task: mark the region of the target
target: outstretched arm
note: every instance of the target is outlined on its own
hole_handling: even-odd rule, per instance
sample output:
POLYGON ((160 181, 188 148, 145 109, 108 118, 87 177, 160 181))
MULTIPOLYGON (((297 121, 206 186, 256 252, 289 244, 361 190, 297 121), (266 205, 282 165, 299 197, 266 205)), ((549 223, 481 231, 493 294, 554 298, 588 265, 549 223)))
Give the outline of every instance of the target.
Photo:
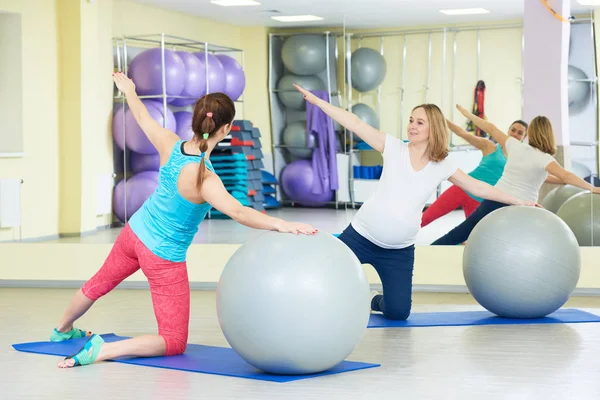
POLYGON ((301 223, 289 222, 282 219, 272 217, 248 207, 243 206, 240 202, 228 193, 221 180, 215 174, 209 173, 202 184, 201 194, 204 199, 215 208, 221 212, 229 216, 237 222, 246 226, 257 229, 278 231, 284 233, 304 234, 311 235, 318 231, 310 225, 301 223))
POLYGON ((174 144, 180 139, 177 135, 169 130, 164 128, 155 120, 151 117, 145 105, 139 98, 135 90, 135 83, 121 72, 113 73, 113 79, 119 90, 124 93, 129 107, 133 116, 140 127, 161 156, 161 161, 164 154, 168 159, 174 144))
POLYGON ((310 92, 295 84, 294 87, 303 94, 305 99, 319 108, 334 120, 350 131, 353 132, 368 144, 374 149, 382 153, 385 146, 386 134, 376 129, 364 122, 356 115, 333 105, 315 96, 310 92))
POLYGON ((571 172, 566 170, 562 167, 555 161, 553 161, 547 165, 546 170, 551 174, 560 179, 562 184, 568 184, 585 190, 589 190, 594 193, 600 194, 600 187, 596 187, 582 179, 576 175, 571 172))
POLYGON ((508 139, 508 135, 500 130, 492 123, 476 116, 465 109, 461 105, 456 105, 457 109, 467 118, 472 121, 475 125, 484 131, 492 136, 495 141, 504 147, 507 139, 508 139))
POLYGON ((562 180, 557 177, 553 175, 548 175, 547 179, 546 177, 545 183, 551 184, 555 184, 560 185, 565 183, 562 180))
POLYGON ((447 124, 450 130, 458 136, 467 141, 468 143, 482 151, 484 156, 493 153, 495 150, 495 146, 490 140, 470 134, 463 129, 459 126, 448 120, 447 119, 447 124))
POLYGON ((516 205, 539 206, 534 202, 528 202, 518 199, 511 195, 501 191, 495 187, 471 177, 459 169, 447 180, 466 191, 476 196, 485 199, 495 201, 506 204, 516 205))

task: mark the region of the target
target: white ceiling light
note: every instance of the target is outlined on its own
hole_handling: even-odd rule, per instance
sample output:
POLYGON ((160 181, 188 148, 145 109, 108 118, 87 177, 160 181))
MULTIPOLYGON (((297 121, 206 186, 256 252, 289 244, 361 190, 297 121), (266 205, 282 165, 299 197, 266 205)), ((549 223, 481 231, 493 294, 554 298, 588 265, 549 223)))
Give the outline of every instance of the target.
POLYGON ((211 0, 211 3, 216 5, 228 7, 231 6, 257 6, 262 4, 258 2, 253 0, 211 0))
POLYGON ((600 6, 600 0, 577 0, 578 3, 584 6, 600 6))
POLYGON ((283 22, 301 22, 316 21, 323 20, 323 18, 321 17, 316 16, 312 15, 299 15, 295 16, 272 16, 271 18, 278 21, 283 22))
POLYGON ((448 15, 467 15, 486 14, 490 12, 491 11, 481 8, 469 8, 465 9, 458 9, 440 10, 441 13, 448 15))

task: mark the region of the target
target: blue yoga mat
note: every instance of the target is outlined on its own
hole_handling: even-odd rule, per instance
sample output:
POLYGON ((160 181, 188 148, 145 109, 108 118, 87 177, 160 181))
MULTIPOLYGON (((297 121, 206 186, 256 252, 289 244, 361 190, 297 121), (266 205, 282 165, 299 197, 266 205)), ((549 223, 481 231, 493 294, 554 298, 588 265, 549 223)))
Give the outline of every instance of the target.
POLYGON ((442 312, 426 313, 414 313, 409 316, 408 320, 404 321, 389 320, 380 314, 371 314, 368 326, 368 328, 400 328, 423 327, 448 326, 492 325, 536 324, 580 323, 589 322, 600 322, 600 316, 576 309, 561 309, 545 317, 534 319, 515 319, 499 317, 487 311, 442 312))
MULTIPOLYGON (((188 344, 185 354, 176 356, 126 359, 117 359, 112 361, 121 363, 194 372, 277 382, 281 383, 363 369, 381 366, 378 364, 374 364, 358 362, 344 361, 327 371, 318 374, 300 375, 278 375, 268 374, 256 369, 244 361, 230 348, 208 346, 193 344, 188 344)), ((39 342, 12 344, 17 351, 66 357, 75 354, 85 343, 88 338, 80 338, 55 343, 51 342, 39 342)), ((110 333, 101 335, 106 342, 112 342, 129 338, 110 333)))

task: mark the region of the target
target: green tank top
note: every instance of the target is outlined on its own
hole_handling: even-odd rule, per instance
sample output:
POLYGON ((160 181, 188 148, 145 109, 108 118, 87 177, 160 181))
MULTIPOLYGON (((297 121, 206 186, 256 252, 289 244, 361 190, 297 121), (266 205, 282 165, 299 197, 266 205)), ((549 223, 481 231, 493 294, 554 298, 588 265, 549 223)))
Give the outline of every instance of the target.
MULTIPOLYGON (((468 175, 476 179, 487 183, 493 186, 498 182, 503 173, 505 165, 507 160, 502 148, 499 144, 496 144, 496 150, 492 153, 484 156, 478 166, 472 171, 468 175)), ((468 192, 466 193, 478 202, 482 202, 484 200, 475 196, 468 192)))

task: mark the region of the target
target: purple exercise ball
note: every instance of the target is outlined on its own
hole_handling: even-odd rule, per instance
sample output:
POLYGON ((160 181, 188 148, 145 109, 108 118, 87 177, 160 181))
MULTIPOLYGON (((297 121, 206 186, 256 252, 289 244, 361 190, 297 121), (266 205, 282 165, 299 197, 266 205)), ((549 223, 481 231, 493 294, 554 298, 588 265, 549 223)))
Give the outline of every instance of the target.
MULTIPOLYGON (((154 48, 146 50, 134 57, 130 64, 128 72, 130 77, 136 85, 136 91, 139 96, 151 95, 163 95, 162 78, 161 48, 154 48)), ((186 70, 184 62, 180 56, 171 50, 164 49, 165 72, 166 92, 167 96, 177 96, 182 94, 186 81, 186 70)), ((166 101, 170 102, 175 99, 169 99, 166 101)))
POLYGON ((185 111, 180 111, 174 113, 177 128, 176 132, 179 137, 183 140, 188 141, 192 139, 194 135, 192 128, 192 121, 193 113, 185 111))
POLYGON ((115 216, 122 222, 126 222, 143 204, 155 191, 158 186, 159 174, 157 171, 146 171, 135 175, 127 180, 121 180, 115 187, 113 194, 113 208, 115 216), (127 210, 125 210, 125 203, 127 206, 127 210))
POLYGON ((152 154, 144 154, 133 152, 132 151, 129 159, 130 163, 131 171, 135 174, 146 171, 159 171, 160 167, 160 157, 158 153, 152 154))
POLYGON ((224 92, 226 84, 225 70, 220 60, 214 55, 209 53, 199 52, 195 52, 194 54, 200 61, 203 67, 206 68, 206 54, 208 54, 208 93, 224 92))
POLYGON ((185 65, 185 83, 184 88, 180 95, 193 98, 189 99, 175 98, 171 103, 172 105, 180 107, 193 104, 201 97, 206 94, 206 69, 204 64, 194 54, 184 51, 177 51, 176 54, 180 56, 185 65))
POLYGON ((226 82, 224 92, 227 95, 234 101, 238 99, 242 94, 244 90, 246 82, 244 72, 240 64, 233 58, 226 55, 221 54, 216 56, 221 62, 224 68, 226 82))
MULTIPOLYGON (((124 150, 123 141, 124 133, 123 129, 125 129, 125 143, 127 148, 137 153, 150 154, 155 154, 157 151, 137 123, 129 108, 124 114, 122 107, 117 107, 113 117, 113 137, 120 148, 124 150), (123 125, 123 118, 126 120, 123 125)), ((157 101, 147 100, 142 100, 148 110, 150 116, 162 126, 164 122, 163 111, 163 105, 157 101)), ((174 132, 176 131, 176 121, 173 112, 167 107, 166 128, 174 132)))
POLYGON ((327 190, 321 194, 313 194, 312 189, 315 177, 314 175, 311 161, 307 160, 297 160, 287 165, 283 170, 281 176, 281 184, 284 191, 291 200, 305 206, 320 206, 332 200, 334 196, 334 190, 327 190))

